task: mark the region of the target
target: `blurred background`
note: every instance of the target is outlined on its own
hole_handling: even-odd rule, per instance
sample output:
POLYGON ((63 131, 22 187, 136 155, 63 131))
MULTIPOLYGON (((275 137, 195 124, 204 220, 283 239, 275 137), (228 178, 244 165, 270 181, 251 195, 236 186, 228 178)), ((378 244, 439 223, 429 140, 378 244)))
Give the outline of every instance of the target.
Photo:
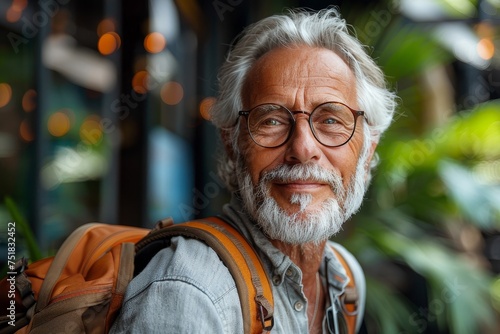
POLYGON ((378 148, 380 163, 373 175, 372 186, 361 211, 335 239, 348 247, 360 261, 367 275, 368 291, 364 333, 500 333, 500 105, 499 0, 300 1, 228 0, 84 0, 0 0, 0 248, 7 255, 7 222, 16 220, 16 255, 34 259, 53 254, 62 241, 76 227, 90 221, 151 227, 156 220, 172 215, 177 222, 216 213, 229 198, 216 170, 219 149, 217 133, 205 117, 216 90, 216 72, 235 37, 245 26, 261 18, 294 7, 322 8, 335 4, 382 69, 401 99, 397 117, 378 148))

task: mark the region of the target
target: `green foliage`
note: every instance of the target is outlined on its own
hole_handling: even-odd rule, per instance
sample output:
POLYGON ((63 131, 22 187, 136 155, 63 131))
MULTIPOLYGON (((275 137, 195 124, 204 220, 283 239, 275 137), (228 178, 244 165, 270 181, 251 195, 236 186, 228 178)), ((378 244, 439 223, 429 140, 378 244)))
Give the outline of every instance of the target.
POLYGON ((374 174, 371 188, 362 209, 345 233, 343 242, 359 259, 367 275, 367 299, 366 318, 369 333, 424 333, 435 326, 442 332, 451 334, 490 333, 497 315, 492 302, 500 303, 500 280, 495 281, 481 257, 480 249, 466 249, 460 237, 479 235, 481 230, 496 231, 500 228, 500 188, 498 184, 500 165, 500 101, 494 101, 477 106, 474 110, 461 110, 443 123, 434 123, 425 119, 429 112, 437 112, 428 109, 428 88, 423 85, 422 74, 432 68, 443 68, 452 60, 451 55, 432 39, 432 27, 404 21, 396 13, 381 6, 367 8, 363 14, 356 13, 355 26, 362 29, 383 13, 390 13, 390 20, 379 25, 380 33, 364 41, 374 48, 372 54, 397 89, 401 107, 394 123, 384 137, 378 148, 380 163, 374 174), (415 305, 402 293, 415 288, 409 280, 408 271, 424 279, 426 307, 415 305))
POLYGON ((5 205, 12 219, 12 221, 16 223, 16 234, 18 234, 17 238, 23 238, 25 242, 27 249, 29 253, 29 257, 30 261, 36 261, 42 258, 43 256, 30 227, 12 199, 9 197, 5 197, 5 205))

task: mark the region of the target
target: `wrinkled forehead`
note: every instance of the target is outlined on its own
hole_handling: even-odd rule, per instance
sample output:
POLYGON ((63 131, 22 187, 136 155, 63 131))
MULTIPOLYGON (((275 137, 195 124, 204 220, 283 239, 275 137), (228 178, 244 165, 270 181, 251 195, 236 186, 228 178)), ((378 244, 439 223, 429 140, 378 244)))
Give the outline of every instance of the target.
POLYGON ((335 52, 327 49, 304 46, 284 47, 271 50, 259 58, 250 69, 247 75, 242 93, 242 100, 244 105, 248 106, 249 101, 256 98, 255 94, 271 94, 280 92, 286 88, 290 91, 302 90, 305 95, 313 92, 317 94, 324 94, 337 93, 345 94, 341 102, 356 100, 356 82, 354 74, 347 63, 335 52))

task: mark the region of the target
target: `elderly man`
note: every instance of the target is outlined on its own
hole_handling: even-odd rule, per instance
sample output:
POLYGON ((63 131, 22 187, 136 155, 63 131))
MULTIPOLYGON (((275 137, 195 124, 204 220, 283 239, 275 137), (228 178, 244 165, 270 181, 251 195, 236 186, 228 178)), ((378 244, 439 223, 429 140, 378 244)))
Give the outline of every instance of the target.
MULTIPOLYGON (((328 239, 339 231, 344 223, 360 207, 370 176, 372 158, 380 136, 390 123, 395 107, 395 95, 387 89, 382 73, 357 40, 348 34, 345 23, 333 8, 313 13, 298 11, 267 18, 247 28, 230 53, 220 72, 220 93, 211 110, 212 122, 220 129, 226 153, 220 167, 222 175, 233 193, 232 202, 225 206, 221 216, 243 234, 255 248, 272 280, 275 304, 273 333, 329 333, 335 331, 327 319, 334 300, 346 285, 338 283, 346 277, 337 257, 328 246, 328 239)), ((233 278, 212 249, 196 240, 177 237, 172 240, 172 246, 159 252, 144 271, 131 282, 119 317, 113 328, 114 332, 147 333, 243 333, 240 303, 233 278)), ((364 288, 361 269, 353 257, 346 254, 352 269, 359 278, 357 285, 361 292, 364 288)), ((358 306, 358 330, 365 302, 360 299, 358 306)))

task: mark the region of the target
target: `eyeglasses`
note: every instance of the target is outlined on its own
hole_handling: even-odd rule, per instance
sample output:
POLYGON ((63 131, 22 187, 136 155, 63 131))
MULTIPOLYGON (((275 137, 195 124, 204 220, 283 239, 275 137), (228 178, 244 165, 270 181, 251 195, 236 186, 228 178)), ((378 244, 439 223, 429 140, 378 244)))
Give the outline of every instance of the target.
POLYGON ((295 128, 296 121, 295 114, 304 114, 309 116, 309 124, 314 137, 323 145, 329 147, 337 147, 345 144, 353 137, 355 130, 358 116, 364 116, 364 111, 355 110, 340 102, 325 102, 316 107, 312 112, 300 111, 292 111, 280 105, 274 104, 265 104, 259 105, 247 111, 239 111, 239 116, 245 116, 247 121, 247 127, 252 140, 258 145, 267 148, 276 148, 286 143, 292 135, 295 128))
MULTIPOLYGON (((351 311, 346 308, 346 301, 345 294, 337 296, 329 289, 327 295, 329 299, 330 306, 326 309, 326 320, 328 332, 330 334, 349 334, 348 323, 346 316, 354 316, 358 314, 358 309, 356 305, 355 310, 351 311)), ((327 271, 326 276, 326 283, 329 288, 330 286, 330 280, 331 276, 328 272, 330 258, 325 257, 325 267, 327 271)))
POLYGON ((327 324, 328 330, 330 334, 348 334, 348 329, 347 322, 345 318, 338 298, 335 299, 334 303, 327 309, 326 314, 327 324))

